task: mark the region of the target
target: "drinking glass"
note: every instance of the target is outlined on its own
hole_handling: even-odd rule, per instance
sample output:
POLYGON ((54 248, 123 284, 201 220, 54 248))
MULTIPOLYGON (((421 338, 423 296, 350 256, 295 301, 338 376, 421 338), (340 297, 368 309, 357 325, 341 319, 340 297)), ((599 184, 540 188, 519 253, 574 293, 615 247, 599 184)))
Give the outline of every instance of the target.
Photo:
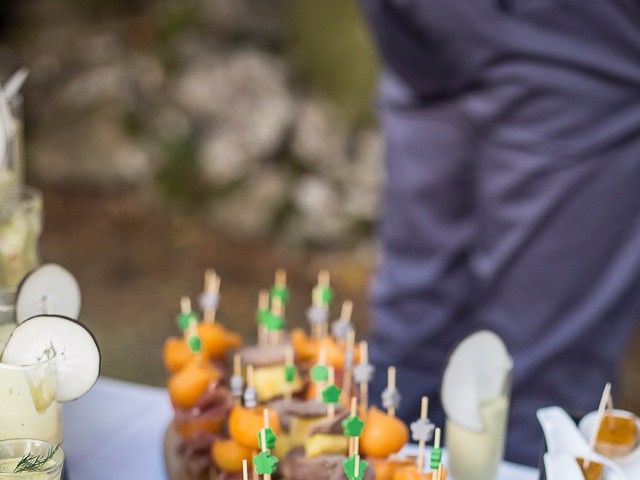
POLYGON ((16 287, 4 287, 0 286, 0 358, 2 353, 11 334, 15 327, 15 301, 16 287))
POLYGON ((56 401, 56 372, 55 355, 51 354, 44 360, 34 365, 18 366, 0 363, 0 440, 20 438, 27 438, 36 439, 54 444, 59 443, 62 439, 61 405, 56 401))
POLYGON ((18 463, 24 456, 28 454, 35 456, 45 457, 54 449, 56 445, 38 440, 28 439, 11 439, 9 440, 0 441, 0 480, 60 480, 62 473, 64 457, 64 453, 61 447, 57 448, 49 461, 36 471, 28 471, 17 473, 13 473, 18 463))
POLYGON ((18 284, 27 273, 38 265, 39 261, 38 250, 38 244, 42 228, 42 200, 41 193, 36 189, 29 187, 24 187, 15 201, 10 208, 0 210, 0 287, 14 286, 18 284))
POLYGON ((452 477, 458 480, 494 480, 499 466, 503 459, 506 439, 511 387, 511 368, 504 370, 489 372, 476 376, 480 413, 484 427, 481 431, 472 431, 447 417, 445 427, 446 441, 449 457, 449 469, 452 477))

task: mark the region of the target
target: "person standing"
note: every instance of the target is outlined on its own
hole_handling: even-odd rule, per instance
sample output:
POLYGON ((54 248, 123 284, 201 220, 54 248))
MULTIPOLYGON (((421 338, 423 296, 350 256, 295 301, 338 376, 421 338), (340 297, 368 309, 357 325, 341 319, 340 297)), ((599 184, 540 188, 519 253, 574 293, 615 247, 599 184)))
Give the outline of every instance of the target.
MULTIPOLYGON (((383 62, 380 84, 379 115, 385 141, 385 180, 380 234, 382 254, 372 288, 374 324, 371 353, 373 363, 399 366, 398 384, 404 396, 399 415, 410 420, 416 417, 420 394, 436 394, 448 352, 464 335, 486 327, 502 336, 514 358, 513 389, 507 458, 520 463, 536 464, 542 437, 535 418, 536 409, 553 404, 577 411, 594 409, 605 382, 615 379, 617 368, 634 332, 640 306, 640 20, 640 2, 625 0, 361 0, 383 62)), ((379 392, 384 386, 384 368, 379 368, 373 388, 379 392)))

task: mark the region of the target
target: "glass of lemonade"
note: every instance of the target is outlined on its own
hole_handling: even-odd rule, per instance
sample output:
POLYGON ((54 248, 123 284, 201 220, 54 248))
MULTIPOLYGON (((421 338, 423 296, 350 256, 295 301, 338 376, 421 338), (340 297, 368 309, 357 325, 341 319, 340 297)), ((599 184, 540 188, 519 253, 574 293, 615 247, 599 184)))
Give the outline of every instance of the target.
POLYGON ((62 425, 61 406, 56 399, 56 375, 55 356, 51 355, 39 363, 26 366, 17 366, 0 363, 0 440, 20 438, 28 438, 41 440, 55 445, 62 441, 62 425))
POLYGON ((12 206, 0 211, 0 286, 16 286, 28 272, 37 266, 39 261, 38 252, 38 244, 42 228, 42 198, 40 192, 36 189, 25 187, 18 196, 12 206))
POLYGON ((511 385, 511 368, 506 371, 494 372, 487 372, 486 378, 477 377, 480 402, 479 409, 484 428, 479 431, 473 431, 459 424, 447 417, 445 429, 446 437, 446 445, 449 455, 449 469, 452 477, 458 480, 494 480, 499 466, 504 456, 510 399, 511 385), (496 380, 502 381, 496 391, 496 380), (490 389, 486 389, 486 385, 491 385, 490 389))
POLYGON ((53 444, 37 440, 23 439, 14 439, 8 440, 0 441, 0 480, 61 480, 64 457, 64 453, 61 447, 56 449, 57 443, 53 444), (36 470, 14 473, 19 463, 26 455, 30 455, 32 459, 39 456, 42 461, 48 457, 51 457, 36 470))
POLYGON ((12 286, 4 287, 0 285, 0 357, 12 332, 16 328, 15 319, 15 305, 16 287, 12 286))

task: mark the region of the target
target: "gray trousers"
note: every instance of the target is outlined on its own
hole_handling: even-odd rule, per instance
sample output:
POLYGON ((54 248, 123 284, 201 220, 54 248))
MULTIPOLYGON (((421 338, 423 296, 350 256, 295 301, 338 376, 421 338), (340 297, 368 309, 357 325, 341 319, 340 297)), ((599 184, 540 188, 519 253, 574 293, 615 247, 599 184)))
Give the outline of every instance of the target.
POLYGON ((640 304, 640 3, 634 0, 362 0, 384 64, 378 109, 387 147, 380 237, 382 254, 372 290, 374 323, 371 354, 378 368, 373 393, 384 388, 384 365, 398 366, 398 384, 404 397, 399 415, 410 421, 418 416, 420 395, 432 396, 434 417, 442 422, 437 395, 447 355, 458 340, 477 329, 489 328, 503 337, 515 361, 507 458, 534 465, 541 447, 541 432, 535 419, 535 410, 551 404, 577 411, 595 409, 605 381, 615 381, 617 368, 634 332, 640 304))

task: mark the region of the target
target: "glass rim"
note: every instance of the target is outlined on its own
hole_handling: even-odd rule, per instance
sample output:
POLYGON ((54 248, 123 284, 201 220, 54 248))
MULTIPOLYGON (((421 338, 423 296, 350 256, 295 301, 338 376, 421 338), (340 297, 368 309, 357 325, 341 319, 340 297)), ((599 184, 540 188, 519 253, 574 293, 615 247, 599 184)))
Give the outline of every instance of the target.
POLYGON ((57 353, 54 352, 52 356, 43 360, 30 364, 21 365, 17 365, 1 362, 0 363, 0 371, 5 370, 18 370, 22 371, 29 370, 36 370, 45 367, 50 364, 55 362, 57 358, 57 353))
MULTIPOLYGON (((8 439, 0 440, 0 448, 4 444, 12 444, 19 443, 17 444, 34 443, 49 448, 56 447, 52 443, 38 439, 26 438, 14 438, 8 439)), ((59 460, 55 460, 55 464, 45 469, 39 470, 35 473, 54 474, 60 471, 63 466, 65 458, 65 453, 62 447, 62 442, 60 442, 58 450, 55 455, 60 454, 59 460)), ((0 473, 0 479, 14 479, 16 475, 20 475, 20 473, 0 473)), ((20 472, 26 474, 32 474, 35 472, 20 472)))

